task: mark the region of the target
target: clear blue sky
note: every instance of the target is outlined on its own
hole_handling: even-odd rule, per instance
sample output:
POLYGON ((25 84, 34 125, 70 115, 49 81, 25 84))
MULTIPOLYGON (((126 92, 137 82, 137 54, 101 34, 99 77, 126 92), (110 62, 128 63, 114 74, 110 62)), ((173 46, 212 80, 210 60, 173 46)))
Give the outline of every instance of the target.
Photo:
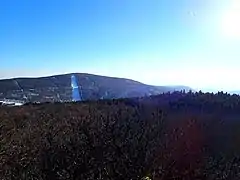
POLYGON ((169 85, 178 84, 188 85, 194 88, 235 89, 240 89, 240 81, 237 85, 237 79, 240 75, 240 12, 240 6, 232 0, 103 0, 0 0, 0 78, 6 78, 20 76, 42 76, 54 74, 73 72, 83 72, 114 76, 131 78, 145 83, 157 85, 169 85))

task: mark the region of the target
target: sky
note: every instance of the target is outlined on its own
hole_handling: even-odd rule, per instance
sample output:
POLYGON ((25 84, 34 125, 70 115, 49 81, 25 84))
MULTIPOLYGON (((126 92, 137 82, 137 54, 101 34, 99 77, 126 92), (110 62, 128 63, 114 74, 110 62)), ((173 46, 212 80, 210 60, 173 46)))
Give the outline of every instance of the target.
POLYGON ((22 1, 16 0, 0 0, 0 78, 47 76, 55 74, 80 72, 133 79, 147 84, 158 85, 187 85, 197 89, 240 90, 240 83, 238 79, 240 75, 240 0, 120 0, 26 0, 22 1))

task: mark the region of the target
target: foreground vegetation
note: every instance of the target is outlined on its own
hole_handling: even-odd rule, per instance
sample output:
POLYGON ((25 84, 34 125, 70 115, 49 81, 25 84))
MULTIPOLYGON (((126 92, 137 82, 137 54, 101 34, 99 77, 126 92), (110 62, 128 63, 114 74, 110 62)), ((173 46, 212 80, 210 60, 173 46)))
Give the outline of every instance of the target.
POLYGON ((31 179, 50 180, 60 179, 105 180, 138 180, 147 176, 154 180, 187 179, 205 179, 209 180, 224 179, 240 179, 240 99, 237 95, 232 96, 222 93, 215 94, 191 93, 177 93, 167 94, 146 98, 124 99, 77 103, 29 105, 21 107, 0 107, 0 179, 7 180, 31 179))

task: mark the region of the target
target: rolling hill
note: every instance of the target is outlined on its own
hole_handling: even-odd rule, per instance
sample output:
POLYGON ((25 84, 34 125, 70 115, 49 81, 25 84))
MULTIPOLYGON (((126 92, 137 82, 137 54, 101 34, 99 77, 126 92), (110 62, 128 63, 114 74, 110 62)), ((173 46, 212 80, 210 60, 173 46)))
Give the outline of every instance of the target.
POLYGON ((36 78, 19 78, 0 80, 0 99, 8 99, 19 100, 25 102, 60 102, 71 101, 72 97, 71 78, 72 75, 75 75, 77 80, 82 101, 83 100, 112 99, 119 98, 123 98, 145 96, 155 95, 160 94, 164 92, 169 92, 181 90, 186 89, 188 92, 191 88, 184 86, 153 86, 144 84, 133 80, 121 78, 109 77, 90 74, 82 73, 74 73, 72 74, 57 75, 53 76, 36 78))

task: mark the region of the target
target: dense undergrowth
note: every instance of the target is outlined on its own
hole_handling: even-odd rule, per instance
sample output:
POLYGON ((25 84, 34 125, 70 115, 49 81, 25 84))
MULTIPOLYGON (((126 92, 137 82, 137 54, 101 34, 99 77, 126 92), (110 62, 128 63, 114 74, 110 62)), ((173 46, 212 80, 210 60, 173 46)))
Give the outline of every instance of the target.
POLYGON ((108 180, 139 180, 147 175, 154 180, 187 179, 185 180, 202 179, 212 180, 219 179, 240 179, 240 97, 220 93, 216 94, 190 93, 172 93, 146 98, 124 99, 77 103, 29 105, 9 108, 5 107, 0 107, 0 179, 19 180, 46 179, 53 180, 57 179, 108 180))

